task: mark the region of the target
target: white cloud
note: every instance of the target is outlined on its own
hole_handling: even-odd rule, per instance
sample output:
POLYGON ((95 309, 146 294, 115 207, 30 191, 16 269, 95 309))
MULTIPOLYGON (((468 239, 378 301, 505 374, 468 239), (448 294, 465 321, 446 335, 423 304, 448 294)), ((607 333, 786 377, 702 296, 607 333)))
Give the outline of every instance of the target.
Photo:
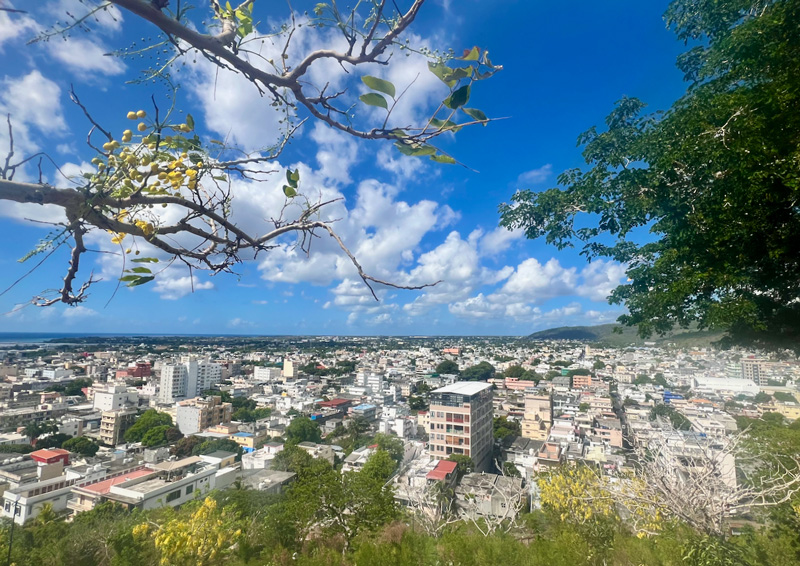
POLYGON ((90 40, 83 37, 72 37, 65 41, 52 41, 48 43, 48 49, 52 57, 68 66, 74 71, 78 71, 80 76, 86 79, 91 78, 93 74, 98 73, 104 75, 118 75, 124 72, 126 67, 118 57, 108 54, 109 48, 101 42, 90 40))
MULTIPOLYGON (((26 14, 8 13, 10 12, 0 11, 0 53, 2 53, 4 44, 19 38, 28 39, 41 28, 33 18, 26 14)), ((5 7, 12 9, 14 8, 14 4, 7 2, 5 7)))
POLYGON ((62 312, 63 318, 67 320, 73 320, 98 316, 98 312, 92 309, 79 305, 77 306, 65 308, 62 312))
POLYGON ((449 305, 449 311, 456 316, 471 319, 501 318, 506 317, 519 321, 582 322, 601 322, 616 318, 619 313, 595 310, 584 312, 581 304, 576 302, 544 312, 537 306, 557 297, 582 296, 594 301, 605 301, 610 290, 617 285, 625 270, 624 266, 610 262, 600 261, 588 265, 580 271, 574 267, 564 268, 555 257, 543 264, 534 258, 528 258, 518 265, 500 288, 489 294, 480 293, 474 296, 455 301, 449 305))
POLYGON ((516 182, 517 186, 524 185, 519 188, 526 188, 533 185, 537 185, 546 182, 552 174, 552 164, 547 164, 539 168, 530 170, 519 175, 516 182))
POLYGON ((311 138, 319 147, 316 155, 316 159, 320 167, 319 173, 326 181, 344 184, 351 183, 349 172, 351 167, 355 164, 358 154, 358 144, 354 138, 318 121, 311 132, 311 138))
POLYGON ((177 276, 172 272, 178 270, 168 269, 157 275, 155 280, 154 291, 160 294, 162 299, 173 300, 177 300, 195 291, 214 289, 214 284, 209 281, 202 282, 195 276, 177 276))
POLYGON ((594 301, 605 301, 608 297, 612 290, 616 288, 626 276, 626 266, 611 261, 601 260, 590 263, 581 273, 584 282, 577 289, 578 294, 594 301))
POLYGON ((509 230, 503 227, 499 227, 483 236, 481 241, 480 248, 481 255, 488 256, 495 256, 505 251, 515 243, 524 237, 524 233, 521 229, 513 230, 509 230))
MULTIPOLYGON (((99 10, 95 11, 86 21, 96 30, 108 34, 115 33, 121 30, 122 26, 123 18, 122 14, 116 6, 109 4, 99 10)), ((86 17, 88 13, 94 6, 82 0, 58 0, 50 5, 48 10, 51 15, 59 19, 60 21, 70 23, 75 20, 86 17)))

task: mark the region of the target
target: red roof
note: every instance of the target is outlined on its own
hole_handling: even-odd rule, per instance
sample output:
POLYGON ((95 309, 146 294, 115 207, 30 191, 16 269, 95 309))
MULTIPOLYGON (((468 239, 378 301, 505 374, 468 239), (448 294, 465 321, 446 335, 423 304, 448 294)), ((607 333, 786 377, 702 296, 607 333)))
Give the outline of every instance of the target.
POLYGON ((456 470, 457 466, 456 462, 444 460, 440 460, 434 469, 427 474, 426 479, 435 480, 445 480, 447 476, 456 470))
POLYGON ((100 494, 105 494, 109 493, 112 486, 126 481, 144 476, 156 474, 153 470, 147 469, 140 469, 106 480, 101 481, 90 485, 83 486, 83 489, 100 494))
POLYGON ((327 401, 323 401, 317 404, 322 407, 336 407, 347 404, 351 403, 352 401, 348 399, 340 399, 336 398, 338 399, 334 399, 327 401))
POLYGON ((48 461, 65 457, 69 457, 69 451, 63 449, 53 448, 51 449, 41 449, 30 453, 30 455, 34 460, 39 461, 48 461))

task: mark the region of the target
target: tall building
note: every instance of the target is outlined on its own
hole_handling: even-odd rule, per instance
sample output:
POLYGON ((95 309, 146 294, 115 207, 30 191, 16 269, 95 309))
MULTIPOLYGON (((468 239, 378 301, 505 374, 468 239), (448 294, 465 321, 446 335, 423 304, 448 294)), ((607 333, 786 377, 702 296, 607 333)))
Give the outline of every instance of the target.
POLYGON ((547 440, 548 434, 552 424, 551 403, 550 397, 545 395, 536 395, 530 394, 525 397, 524 415, 522 422, 522 436, 534 440, 547 440))
POLYGON ((764 359, 749 358, 745 358, 740 361, 742 376, 745 379, 751 380, 756 384, 763 387, 768 385, 768 379, 766 369, 766 363, 764 359))
POLYGON ((100 427, 100 440, 104 445, 115 446, 122 443, 124 439, 124 434, 134 423, 138 413, 136 409, 131 408, 123 409, 110 410, 102 412, 100 427))
POLYGON ((194 357, 183 356, 178 364, 162 365, 159 395, 158 399, 160 403, 171 404, 182 399, 193 398, 221 381, 222 369, 220 365, 207 360, 199 361, 194 357))
POLYGON ((113 411, 125 408, 135 408, 138 404, 138 391, 132 388, 130 390, 125 384, 111 383, 94 386, 94 398, 93 403, 94 409, 102 411, 113 411))
POLYGON ((196 433, 213 426, 230 422, 232 414, 232 403, 223 403, 221 397, 213 395, 203 398, 199 397, 179 402, 176 411, 176 425, 184 435, 196 433))
POLYGON ((475 471, 486 471, 491 464, 493 437, 493 396, 491 384, 484 382, 458 382, 431 391, 429 414, 430 421, 429 452, 434 457, 445 459, 454 453, 470 456, 475 466, 475 471))

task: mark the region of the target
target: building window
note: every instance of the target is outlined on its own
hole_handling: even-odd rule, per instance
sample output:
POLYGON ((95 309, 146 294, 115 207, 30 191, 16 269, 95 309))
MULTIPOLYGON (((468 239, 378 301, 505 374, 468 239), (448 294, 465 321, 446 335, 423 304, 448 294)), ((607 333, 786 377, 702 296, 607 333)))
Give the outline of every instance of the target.
POLYGON ((166 497, 166 501, 169 502, 179 499, 181 495, 181 490, 179 489, 169 493, 166 497))
POLYGON ((193 485, 188 485, 186 488, 186 495, 188 495, 192 493, 194 488, 193 485))

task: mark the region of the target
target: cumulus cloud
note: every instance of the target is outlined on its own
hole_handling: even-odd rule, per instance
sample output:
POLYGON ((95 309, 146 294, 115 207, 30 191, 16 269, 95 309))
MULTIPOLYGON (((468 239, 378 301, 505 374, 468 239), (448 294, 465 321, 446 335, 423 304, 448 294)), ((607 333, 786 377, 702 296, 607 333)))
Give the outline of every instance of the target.
MULTIPOLYGON (((35 19, 26 14, 11 13, 4 11, 0 11, 0 53, 2 53, 5 44, 18 38, 23 39, 27 39, 40 29, 40 26, 36 23, 35 19)), ((15 9, 14 3, 6 2, 6 7, 10 9, 15 9)))
POLYGON ((524 232, 520 229, 510 230, 503 227, 499 227, 482 237, 480 248, 481 255, 488 256, 495 256, 504 252, 516 242, 520 240, 524 237, 524 232))
POLYGON ((520 188, 524 188, 541 184, 547 181, 552 174, 552 164, 546 164, 544 166, 521 173, 518 177, 516 183, 520 188))
POLYGON ((594 301, 605 301, 610 290, 620 283, 625 271, 624 266, 608 261, 595 262, 579 271, 576 267, 563 267, 556 258, 552 258, 543 264, 534 258, 528 258, 518 265, 500 288, 489 294, 482 293, 449 304, 449 312, 463 318, 480 319, 495 317, 508 317, 518 320, 566 320, 580 315, 584 318, 598 320, 610 317, 606 311, 592 310, 585 313, 580 303, 573 302, 566 306, 542 312, 540 305, 558 297, 581 296, 594 301))
POLYGON ((195 276, 175 276, 170 270, 166 270, 158 275, 155 281, 154 291, 160 294, 161 298, 169 300, 177 300, 195 291, 214 289, 214 284, 210 281, 201 281, 195 276))
POLYGON ((94 74, 108 75, 112 76, 121 74, 125 71, 126 67, 119 58, 109 54, 109 48, 102 42, 81 37, 73 37, 65 42, 52 42, 48 43, 50 55, 67 66, 74 71, 78 71, 80 76, 89 79, 94 74))

